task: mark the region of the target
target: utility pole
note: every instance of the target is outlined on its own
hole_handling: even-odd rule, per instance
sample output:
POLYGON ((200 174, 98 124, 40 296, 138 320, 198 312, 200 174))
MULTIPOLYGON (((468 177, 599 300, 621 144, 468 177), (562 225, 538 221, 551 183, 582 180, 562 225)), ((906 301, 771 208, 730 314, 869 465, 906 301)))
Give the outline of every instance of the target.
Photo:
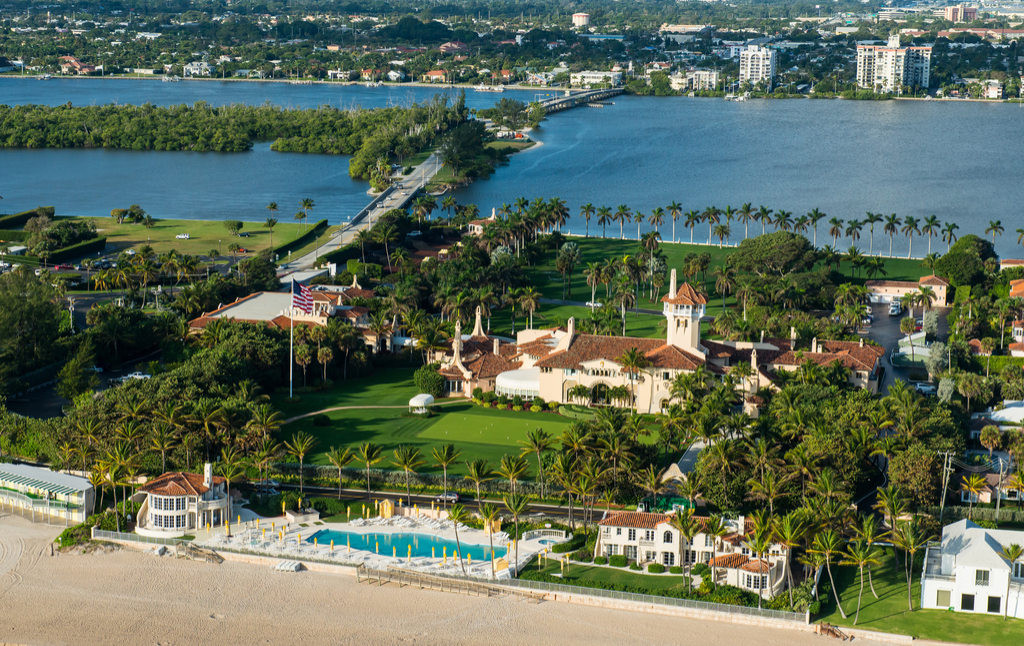
POLYGON ((941 527, 944 511, 945 501, 947 492, 949 475, 952 470, 950 464, 952 456, 952 452, 950 451, 939 452, 943 457, 943 482, 940 503, 940 515, 939 522, 941 527))
POLYGON ((995 488, 996 498, 996 522, 999 522, 1001 494, 1004 478, 1004 471, 1006 467, 1006 461, 1000 458, 999 480, 995 488))

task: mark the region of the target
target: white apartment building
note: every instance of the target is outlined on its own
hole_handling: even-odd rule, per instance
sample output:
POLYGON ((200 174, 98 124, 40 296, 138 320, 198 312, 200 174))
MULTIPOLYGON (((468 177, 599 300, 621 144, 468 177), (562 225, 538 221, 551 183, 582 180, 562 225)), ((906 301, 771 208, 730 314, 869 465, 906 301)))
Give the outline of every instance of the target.
POLYGON ((740 83, 749 82, 755 85, 762 81, 765 81, 767 89, 771 90, 773 78, 776 74, 777 58, 777 51, 756 45, 752 45, 743 50, 740 54, 739 77, 740 83))
POLYGON ((943 529, 941 545, 927 547, 921 587, 921 607, 984 614, 1003 615, 1024 619, 1024 561, 1019 560, 1011 563, 999 554, 1008 546, 1014 544, 1024 546, 1024 532, 1020 531, 984 529, 966 519, 947 526, 943 529))
POLYGON ((903 87, 913 87, 928 88, 930 79, 930 68, 931 46, 915 47, 901 47, 898 33, 890 36, 886 45, 857 45, 857 86, 885 92, 898 90, 903 87))
POLYGON ((600 71, 582 71, 570 74, 571 85, 578 87, 584 85, 599 85, 610 84, 613 88, 622 84, 622 72, 600 71))
MULTIPOLYGON (((727 521, 731 532, 718 540, 712 535, 701 532, 695 535, 692 544, 686 545, 683 535, 670 524, 671 515, 657 513, 624 512, 611 515, 598 523, 600 528, 595 546, 595 556, 622 556, 641 565, 656 563, 669 567, 678 565, 704 563, 715 568, 718 584, 730 585, 769 597, 782 593, 786 584, 786 557, 783 545, 772 543, 767 554, 753 554, 748 544, 748 536, 753 530, 753 525, 742 518, 727 521)), ((708 519, 694 516, 700 522, 708 519)))
POLYGON ((695 70, 688 70, 683 74, 674 75, 670 78, 670 82, 672 89, 679 90, 692 90, 697 91, 710 90, 714 90, 717 86, 719 79, 719 72, 712 70, 695 70))

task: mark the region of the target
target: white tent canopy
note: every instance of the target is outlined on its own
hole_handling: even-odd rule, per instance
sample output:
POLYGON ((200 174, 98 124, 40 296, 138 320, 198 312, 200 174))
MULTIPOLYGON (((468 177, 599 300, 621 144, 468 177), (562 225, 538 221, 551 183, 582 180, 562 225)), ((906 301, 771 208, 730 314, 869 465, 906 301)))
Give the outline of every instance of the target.
POLYGON ((410 411, 412 412, 421 413, 426 412, 428 406, 432 405, 434 402, 433 396, 426 394, 419 394, 410 399, 409 403, 410 411))
POLYGON ((519 396, 529 399, 540 397, 540 368, 534 367, 503 372, 498 375, 495 382, 495 392, 500 395, 505 395, 510 397, 519 396))

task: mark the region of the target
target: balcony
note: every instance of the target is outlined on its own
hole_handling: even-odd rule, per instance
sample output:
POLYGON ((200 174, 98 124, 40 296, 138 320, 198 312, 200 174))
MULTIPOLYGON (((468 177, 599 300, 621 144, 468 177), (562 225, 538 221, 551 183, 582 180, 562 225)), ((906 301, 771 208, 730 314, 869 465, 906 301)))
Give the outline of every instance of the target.
POLYGON ((639 540, 639 548, 653 548, 657 547, 655 541, 639 540))

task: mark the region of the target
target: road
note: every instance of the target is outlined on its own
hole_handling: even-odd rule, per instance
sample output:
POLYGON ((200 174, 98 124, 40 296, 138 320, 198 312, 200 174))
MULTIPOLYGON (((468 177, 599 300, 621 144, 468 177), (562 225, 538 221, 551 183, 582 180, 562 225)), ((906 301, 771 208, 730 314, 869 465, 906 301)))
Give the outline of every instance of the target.
MULTIPOLYGON (((879 389, 880 394, 884 396, 888 393, 888 388, 898 379, 909 381, 910 369, 893 366, 890 357, 893 350, 904 336, 899 329, 900 321, 907 316, 906 312, 898 316, 888 316, 888 304, 872 304, 873 322, 866 336, 886 349, 886 354, 881 360, 887 372, 879 389)), ((947 339, 949 328, 947 318, 949 308, 935 306, 934 310, 938 315, 938 339, 947 339)), ((921 318, 920 308, 915 308, 914 317, 921 318)))
POLYGON ((378 205, 366 216, 345 225, 329 238, 315 251, 280 266, 279 275, 284 275, 313 267, 321 256, 336 250, 353 241, 359 231, 369 227, 389 210, 405 207, 414 197, 417 192, 425 187, 442 166, 438 154, 433 152, 424 162, 420 164, 408 175, 400 179, 403 189, 397 189, 387 198, 378 205))

